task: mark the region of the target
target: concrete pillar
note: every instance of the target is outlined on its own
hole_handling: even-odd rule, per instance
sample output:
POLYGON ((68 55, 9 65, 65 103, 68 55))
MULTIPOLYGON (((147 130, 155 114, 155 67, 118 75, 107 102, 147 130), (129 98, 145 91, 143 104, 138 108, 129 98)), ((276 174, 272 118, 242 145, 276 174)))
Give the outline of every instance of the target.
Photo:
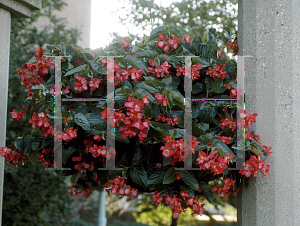
POLYGON ((256 125, 252 129, 262 137, 260 141, 263 145, 272 146, 273 156, 265 162, 271 166, 270 170, 271 174, 264 177, 251 178, 249 187, 243 187, 238 196, 238 226, 300 225, 300 151, 300 119, 299 115, 300 109, 300 48, 299 44, 300 22, 300 0, 238 0, 238 36, 239 50, 238 55, 245 56, 250 54, 254 58, 245 58, 245 81, 246 111, 252 113, 258 113, 256 125))
MULTIPOLYGON (((1 127, 0 132, 0 147, 6 146, 6 129, 7 107, 8 84, 9 74, 9 64, 10 42, 11 18, 22 18, 31 16, 31 10, 41 8, 42 0, 17 0, 19 1, 11 0, 1 0, 0 3, 0 51, 1 55, 0 60, 0 80, 1 78, 0 87, 0 123, 1 127)), ((3 194, 4 174, 4 170, 5 158, 0 156, 0 226, 1 226, 2 222, 2 210, 3 194)))
MULTIPOLYGON (((11 17, 10 12, 4 9, 0 8, 0 22, 1 20, 0 27, 0 51, 2 56, 0 62, 0 80, 1 78, 0 89, 1 94, 0 97, 0 103, 1 107, 0 114, 0 123, 1 127, 0 132, 0 147, 4 147, 6 139, 6 128, 7 108, 7 104, 8 82, 9 64, 10 42, 11 17)), ((4 175, 4 171, 5 157, 0 157, 0 215, 0 226, 2 219, 2 211, 3 193, 4 175)))

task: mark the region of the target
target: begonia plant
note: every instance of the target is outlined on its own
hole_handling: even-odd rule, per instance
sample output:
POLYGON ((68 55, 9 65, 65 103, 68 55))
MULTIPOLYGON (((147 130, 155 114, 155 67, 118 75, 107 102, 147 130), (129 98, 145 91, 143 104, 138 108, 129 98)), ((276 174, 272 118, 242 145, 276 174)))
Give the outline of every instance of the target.
POLYGON ((74 45, 49 45, 45 48, 36 49, 37 53, 29 62, 24 64, 23 69, 17 69, 21 82, 29 91, 21 111, 14 110, 10 113, 14 120, 26 119, 32 126, 32 132, 16 139, 11 148, 5 147, 0 148, 0 154, 7 162, 16 166, 20 157, 23 164, 29 160, 33 165, 42 163, 47 168, 54 167, 55 71, 54 56, 62 56, 61 66, 62 82, 61 97, 71 99, 62 103, 62 133, 59 137, 62 141, 62 166, 72 170, 56 170, 56 172, 71 177, 75 187, 69 189, 70 195, 89 197, 92 190, 103 186, 108 194, 117 194, 121 196, 136 196, 139 192, 151 193, 155 205, 166 203, 173 211, 173 217, 177 218, 188 206, 193 210, 193 214, 201 214, 205 212, 203 201, 204 197, 213 204, 216 193, 227 199, 231 193, 234 197, 251 175, 257 176, 260 171, 262 175, 269 174, 270 165, 263 163, 271 153, 271 148, 261 144, 259 135, 248 131, 248 127, 255 123, 257 114, 251 114, 235 101, 239 98, 240 91, 237 87, 237 62, 229 53, 231 48, 235 57, 237 53, 237 43, 234 35, 226 28, 222 34, 213 29, 208 30, 206 38, 197 37, 191 42, 188 35, 182 35, 175 27, 161 26, 154 29, 149 36, 144 36, 143 41, 133 45, 127 40, 113 44, 104 49, 90 50, 74 45), (107 56, 119 56, 114 58, 114 86, 115 167, 121 170, 98 170, 99 167, 105 169, 108 155, 106 147, 107 131, 107 93, 108 63, 107 56), (192 166, 199 170, 177 170, 184 166, 185 156, 184 128, 185 98, 184 83, 186 72, 184 56, 191 56, 192 100, 192 136, 190 140, 191 148, 192 162, 192 166), (235 167, 237 147, 240 142, 244 143, 245 161, 243 170, 228 170, 235 167), (100 101, 72 101, 71 98, 100 98, 100 101), (243 139, 237 140, 237 130, 244 127, 245 131, 243 139), (236 111, 244 115, 244 123, 236 122, 236 111), (211 102, 207 99, 220 99, 211 102))

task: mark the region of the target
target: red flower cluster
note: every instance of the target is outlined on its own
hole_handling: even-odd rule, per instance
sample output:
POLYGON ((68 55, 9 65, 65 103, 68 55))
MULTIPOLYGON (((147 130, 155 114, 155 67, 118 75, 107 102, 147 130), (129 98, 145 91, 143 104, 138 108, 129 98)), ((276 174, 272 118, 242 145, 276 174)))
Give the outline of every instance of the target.
MULTIPOLYGON (((169 76, 169 72, 168 70, 171 66, 171 64, 170 66, 166 60, 163 64, 156 66, 156 68, 155 69, 151 67, 148 67, 147 70, 149 73, 155 74, 156 72, 156 75, 159 79, 160 77, 163 78, 165 73, 166 74, 169 76)), ((151 59, 149 63, 152 66, 156 65, 155 64, 153 60, 151 59)))
MULTIPOLYGON (((148 118, 144 118, 144 114, 142 112, 142 108, 144 108, 145 104, 149 103, 148 99, 149 94, 144 96, 143 97, 142 101, 135 98, 131 99, 131 95, 128 96, 127 101, 124 106, 128 108, 127 109, 126 116, 121 110, 117 112, 114 112, 114 120, 115 126, 119 126, 121 122, 123 122, 123 126, 118 130, 122 131, 121 134, 120 138, 123 139, 130 137, 130 138, 135 136, 138 135, 139 141, 140 142, 142 143, 145 138, 147 137, 148 129, 150 124, 150 120, 148 118)), ((106 119, 106 123, 107 121, 107 108, 105 107, 100 107, 106 111, 99 112, 102 116, 101 119, 106 119)))
POLYGON ((84 194, 82 197, 86 199, 91 196, 90 195, 90 193, 94 190, 90 188, 90 187, 88 188, 87 188, 85 192, 83 191, 77 191, 77 189, 74 189, 74 190, 70 188, 67 189, 70 189, 69 193, 71 197, 73 197, 73 193, 74 191, 76 195, 74 196, 79 197, 82 195, 80 194, 84 194))
POLYGON ((26 113, 24 111, 20 112, 17 112, 14 108, 12 113, 11 111, 10 113, 13 119, 18 121, 22 118, 26 116, 26 113))
MULTIPOLYGON (((95 169, 94 164, 94 162, 92 162, 89 164, 84 161, 85 162, 81 162, 75 165, 74 168, 75 169, 79 171, 80 173, 83 169, 84 173, 86 173, 86 169, 87 170, 93 171, 95 169)), ((74 161, 73 158, 72 160, 74 161)))
POLYGON ((229 45, 230 47, 233 51, 233 55, 236 56, 238 51, 238 43, 227 42, 226 45, 229 45))
MULTIPOLYGON (((200 70, 202 69, 202 65, 203 64, 199 63, 195 65, 191 65, 191 76, 193 81, 196 80, 200 78, 200 70)), ((176 66, 177 70, 176 76, 181 76, 183 73, 185 76, 185 66, 183 63, 183 67, 176 66)))
POLYGON ((1 147, 0 150, 0 155, 1 157, 5 157, 5 162, 6 160, 8 164, 12 164, 16 169, 19 157, 21 156, 22 163, 28 160, 22 152, 22 151, 18 149, 19 151, 19 153, 15 152, 17 151, 12 151, 12 150, 6 147, 1 147))
POLYGON ((87 90, 88 88, 86 84, 87 84, 87 81, 85 77, 81 77, 77 76, 76 77, 75 76, 76 80, 74 83, 74 89, 78 91, 80 94, 83 90, 87 90))
POLYGON ((237 124, 239 129, 241 128, 244 123, 244 129, 245 127, 246 131, 248 131, 247 127, 252 126, 250 125, 253 125, 251 124, 256 122, 256 118, 258 114, 256 113, 255 113, 251 115, 248 111, 248 114, 245 110, 241 109, 239 118, 237 124), (245 120, 242 120, 243 119, 245 120))
POLYGON ((196 160, 199 164, 201 169, 207 170, 210 169, 212 174, 213 173, 215 175, 223 173, 223 169, 224 171, 227 167, 227 164, 229 164, 229 160, 232 158, 234 158, 234 154, 229 154, 229 155, 224 157, 216 152, 218 151, 213 151, 211 152, 209 158, 208 156, 205 152, 201 151, 197 153, 199 154, 199 156, 196 160))
MULTIPOLYGON (((183 139, 177 140, 170 138, 172 137, 166 136, 166 138, 163 138, 166 143, 166 144, 159 149, 163 151, 162 154, 163 156, 168 157, 174 155, 171 162, 172 165, 176 163, 174 162, 180 161, 184 161, 185 144, 183 139)), ((195 137, 194 136, 188 139, 187 154, 190 154, 190 152, 195 153, 194 151, 197 146, 198 148, 198 143, 199 143, 195 137)))
POLYGON ((42 112, 38 114, 38 119, 36 116, 36 112, 33 112, 32 120, 31 118, 29 121, 30 124, 31 122, 33 130, 34 128, 35 130, 37 125, 41 131, 42 128, 44 132, 43 136, 46 137, 48 137, 50 135, 54 135, 54 129, 50 126, 49 121, 50 123, 50 119, 48 119, 44 113, 45 112, 42 112))
POLYGON ((241 88, 240 90, 237 86, 235 89, 232 89, 230 88, 232 87, 228 84, 230 87, 229 89, 231 89, 231 90, 230 95, 231 98, 236 98, 238 102, 240 99, 241 101, 241 98, 244 93, 244 92, 241 88))
POLYGON ((177 115, 173 115, 173 119, 174 117, 173 121, 172 119, 167 117, 164 115, 160 115, 158 116, 153 120, 158 121, 167 122, 167 124, 174 126, 181 120, 179 119, 181 118, 177 117, 177 115))
POLYGON ((54 61, 50 60, 50 59, 46 61, 44 57, 43 56, 44 51, 42 47, 41 46, 39 50, 37 47, 34 51, 38 51, 38 55, 35 55, 36 60, 36 64, 26 63, 23 66, 24 69, 26 69, 26 73, 20 69, 16 69, 18 72, 21 79, 20 85, 26 85, 26 89, 30 90, 31 89, 33 85, 40 85, 42 81, 43 82, 45 78, 41 76, 44 75, 48 74, 50 68, 54 69, 54 61), (33 74, 34 73, 32 72, 35 72, 39 75, 33 74), (27 75, 31 76, 27 78, 27 75))
POLYGON ((94 91, 98 89, 99 87, 100 82, 102 79, 95 78, 91 78, 91 81, 89 82, 89 86, 91 89, 91 91, 94 91))
POLYGON ((181 202, 184 200, 185 204, 193 210, 193 211, 192 215, 197 214, 202 215, 205 211, 205 209, 203 208, 205 204, 201 204, 203 201, 203 199, 198 200, 200 199, 192 197, 188 195, 186 190, 183 190, 180 195, 183 199, 177 198, 176 194, 172 199, 168 194, 162 195, 161 197, 159 192, 157 192, 151 195, 151 196, 153 200, 156 204, 157 205, 163 201, 163 197, 165 196, 165 201, 167 205, 168 203, 171 210, 172 208, 173 212, 173 218, 178 218, 183 211, 185 214, 185 208, 181 206, 181 202))
POLYGON ((189 41, 189 36, 185 35, 184 36, 184 41, 187 43, 192 44, 190 40, 189 41))
MULTIPOLYGON (((230 137, 222 136, 218 135, 213 136, 216 137, 220 138, 223 143, 228 144, 229 144, 229 143, 232 138, 233 137, 230 137)), ((211 140, 211 139, 214 137, 210 138, 210 142, 211 140)), ((209 144, 210 146, 210 143, 209 144)))
MULTIPOLYGON (((71 92, 70 91, 69 89, 72 87, 69 85, 68 84, 65 88, 65 89, 62 90, 62 94, 66 94, 71 92)), ((53 85, 49 92, 50 94, 55 95, 55 85, 53 85)))
POLYGON ((241 170, 238 172, 247 177, 250 177, 252 173, 255 178, 258 174, 259 169, 260 170, 263 178, 265 174, 270 174, 270 165, 266 164, 261 164, 264 163, 266 159, 262 160, 261 159, 262 154, 263 156, 263 152, 262 152, 258 154, 258 158, 254 155, 251 156, 249 160, 243 163, 243 166, 245 166, 244 170, 241 170))
POLYGON ((179 43, 180 45, 180 39, 178 37, 178 33, 177 36, 173 36, 172 38, 170 37, 168 42, 166 41, 165 36, 166 35, 159 35, 159 37, 157 41, 158 41, 156 45, 158 47, 162 49, 163 49, 164 52, 168 53, 169 49, 169 47, 173 46, 172 47, 172 50, 177 49, 178 45, 179 43))
POLYGON ((46 162, 45 157, 42 153, 39 153, 37 154, 39 162, 46 166, 47 169, 51 164, 49 158, 46 162))
POLYGON ((128 195, 129 197, 136 196, 137 196, 137 192, 138 190, 134 188, 130 188, 132 187, 130 185, 126 185, 126 182, 124 178, 117 175, 114 180, 111 180, 103 185, 101 185, 106 187, 106 191, 108 194, 108 195, 112 194, 116 194, 123 195, 123 196, 128 195), (110 187, 111 185, 111 189, 110 187))
POLYGON ((124 50, 128 50, 130 44, 128 40, 124 41, 126 40, 123 40, 118 44, 121 45, 124 50))
POLYGON ((229 192, 231 192, 234 198, 236 196, 239 190, 239 189, 234 188, 234 186, 235 180, 230 179, 225 176, 223 180, 224 184, 225 185, 221 186, 213 185, 211 189, 212 192, 216 192, 217 194, 221 193, 221 196, 225 198, 226 200, 229 196, 229 192), (231 187, 232 185, 232 189, 231 187))
POLYGON ((208 75, 214 79, 218 78, 225 79, 227 76, 226 77, 227 71, 224 71, 224 69, 225 63, 224 65, 220 64, 221 65, 217 65, 214 69, 211 69, 211 67, 208 67, 208 69, 206 73, 206 75, 208 75))
POLYGON ((161 94, 160 93, 156 93, 155 96, 156 100, 164 106, 166 106, 168 102, 169 99, 165 97, 161 94))
POLYGON ((62 133, 62 139, 67 142, 68 142, 72 139, 77 137, 77 129, 74 129, 73 131, 73 127, 71 127, 67 129, 66 128, 65 132, 62 133))
POLYGON ((221 55, 221 52, 223 51, 220 50, 217 52, 220 58, 223 58, 224 56, 225 55, 221 55))
POLYGON ((136 83, 138 79, 142 79, 142 75, 143 71, 142 70, 138 70, 135 68, 126 68, 126 70, 124 69, 120 70, 122 71, 117 71, 115 78, 115 85, 117 85, 121 82, 127 80, 130 74, 132 81, 133 79, 136 83), (122 72, 121 74, 119 73, 122 72))
POLYGON ((93 147, 89 147, 85 148, 89 151, 88 152, 92 153, 92 155, 94 158, 98 158, 101 155, 106 158, 107 158, 107 154, 106 147, 105 145, 101 146, 99 146, 95 144, 93 144, 93 147))
POLYGON ((231 127, 233 132, 236 128, 236 122, 233 122, 233 117, 229 118, 231 119, 226 118, 219 121, 222 123, 220 125, 223 130, 226 126, 229 126, 230 129, 231 127))
POLYGON ((253 130, 251 133, 247 132, 247 134, 246 132, 244 137, 250 141, 252 142, 253 140, 254 137, 257 141, 258 140, 260 139, 260 136, 259 135, 255 135, 253 130))

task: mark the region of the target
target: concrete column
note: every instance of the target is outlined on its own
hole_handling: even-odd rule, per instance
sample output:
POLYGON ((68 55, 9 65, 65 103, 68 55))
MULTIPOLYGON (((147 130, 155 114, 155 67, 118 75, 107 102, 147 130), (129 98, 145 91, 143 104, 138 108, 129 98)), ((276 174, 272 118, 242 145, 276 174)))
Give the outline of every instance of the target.
MULTIPOLYGON (((42 4, 42 0, 1 0, 0 3, 0 61, 0 80, 1 78, 0 87, 0 143, 0 147, 6 146, 6 130, 7 108, 8 85, 9 73, 9 65, 10 43, 11 19, 14 18, 25 18, 31 16, 31 10, 35 10, 40 9, 42 4)), ((2 211, 3 195, 4 175, 4 171, 5 157, 0 157, 0 226, 2 225, 2 211)))
POLYGON ((300 0, 239 0, 238 23, 238 31, 239 55, 243 56, 250 55, 254 58, 245 58, 245 81, 246 111, 252 113, 258 113, 256 125, 252 129, 261 136, 260 142, 264 145, 271 146, 273 152, 272 157, 265 162, 271 166, 270 170, 271 174, 264 177, 251 178, 249 187, 243 187, 238 196, 238 226, 300 225, 300 153, 299 149, 300 145, 300 72, 299 68, 300 62, 300 22, 300 0))
MULTIPOLYGON (((7 104, 8 84, 9 64, 10 42, 11 18, 10 12, 0 7, 0 22, 1 20, 0 27, 0 51, 1 55, 0 66, 0 80, 1 78, 0 87, 0 93, 1 91, 0 100, 0 123, 1 127, 0 132, 0 147, 4 147, 6 143, 6 130, 7 108, 7 104)), ((2 211, 3 193, 4 175, 4 171, 5 157, 0 157, 0 226, 2 221, 2 211)))

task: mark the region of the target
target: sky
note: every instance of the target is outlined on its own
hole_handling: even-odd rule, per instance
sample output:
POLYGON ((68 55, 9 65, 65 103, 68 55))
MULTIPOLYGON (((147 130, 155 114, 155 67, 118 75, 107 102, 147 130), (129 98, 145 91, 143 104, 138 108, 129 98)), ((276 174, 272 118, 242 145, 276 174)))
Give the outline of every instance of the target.
MULTIPOLYGON (((118 16, 125 17, 127 12, 125 10, 121 11, 118 15, 112 13, 113 10, 116 10, 116 5, 121 8, 123 6, 128 6, 128 2, 123 0, 121 4, 118 0, 112 0, 106 1, 110 4, 103 4, 103 1, 97 0, 92 0, 91 23, 91 49, 99 48, 100 47, 104 47, 109 44, 110 39, 109 33, 118 32, 122 36, 128 35, 127 31, 127 27, 123 26, 119 21, 118 16)), ((155 3, 162 6, 169 6, 173 2, 177 2, 180 0, 154 0, 155 3)), ((132 26, 133 27, 128 27, 130 32, 131 33, 136 34, 140 32, 139 29, 132 26)), ((143 32, 139 34, 141 35, 145 34, 149 35, 148 32, 144 33, 143 32)))
MULTIPOLYGON (((112 39, 108 33, 118 32, 120 36, 128 36, 127 30, 133 34, 139 34, 139 36, 143 36, 143 34, 149 35, 151 31, 141 31, 134 26, 126 26, 122 25, 119 21, 119 16, 124 18, 129 11, 128 6, 128 0, 113 0, 105 1, 109 4, 104 3, 100 0, 92 0, 91 21, 91 35, 90 44, 91 49, 95 49, 97 48, 104 47, 109 44, 112 39), (121 10, 119 14, 111 12, 117 9, 117 8, 121 9, 124 5, 125 9, 121 10), (128 10, 126 12, 126 6, 128 10)), ((154 0, 155 3, 164 7, 170 6, 171 2, 180 2, 180 0, 154 0)))

